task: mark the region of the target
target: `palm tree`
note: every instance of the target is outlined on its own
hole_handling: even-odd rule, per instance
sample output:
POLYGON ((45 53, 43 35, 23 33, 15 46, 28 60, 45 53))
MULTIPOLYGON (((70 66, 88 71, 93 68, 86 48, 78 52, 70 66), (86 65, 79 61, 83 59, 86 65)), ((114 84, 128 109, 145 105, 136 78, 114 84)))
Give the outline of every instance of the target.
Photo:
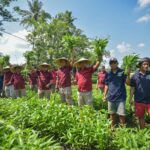
POLYGON ((41 1, 37 0, 27 0, 28 6, 29 6, 29 10, 23 10, 18 7, 15 8, 16 12, 18 12, 18 14, 22 17, 21 20, 21 24, 27 28, 33 26, 34 22, 39 20, 40 17, 42 17, 43 21, 48 21, 46 20, 51 18, 50 14, 46 12, 42 9, 43 3, 41 1))

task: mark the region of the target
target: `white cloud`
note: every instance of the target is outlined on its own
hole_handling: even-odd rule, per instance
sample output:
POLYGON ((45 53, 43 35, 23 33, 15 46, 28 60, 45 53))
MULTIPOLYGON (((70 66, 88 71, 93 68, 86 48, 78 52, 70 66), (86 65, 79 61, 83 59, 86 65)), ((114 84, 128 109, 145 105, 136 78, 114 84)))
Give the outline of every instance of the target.
POLYGON ((150 0, 138 0, 138 3, 141 8, 145 7, 150 4, 150 0))
POLYGON ((125 53, 131 50, 132 49, 130 44, 123 42, 119 44, 118 44, 116 48, 118 49, 120 53, 125 53))
MULTIPOLYGON (((24 56, 23 58, 23 53, 26 51, 31 49, 31 47, 29 43, 27 42, 10 35, 5 34, 1 37, 0 38, 0 52, 4 53, 2 54, 6 54, 10 55, 10 62, 13 63, 24 63, 25 61, 24 56)), ((25 36, 29 33, 25 30, 22 30, 15 33, 11 33, 14 35, 22 38, 25 39, 25 36)))
POLYGON ((115 57, 115 50, 113 49, 110 50, 110 55, 111 57, 115 57))
POLYGON ((140 43, 137 45, 140 49, 141 48, 145 47, 145 44, 144 43, 140 43))
POLYGON ((136 22, 139 23, 144 23, 145 21, 145 23, 149 21, 150 21, 150 15, 149 14, 145 14, 147 15, 140 17, 139 20, 138 18, 136 22))

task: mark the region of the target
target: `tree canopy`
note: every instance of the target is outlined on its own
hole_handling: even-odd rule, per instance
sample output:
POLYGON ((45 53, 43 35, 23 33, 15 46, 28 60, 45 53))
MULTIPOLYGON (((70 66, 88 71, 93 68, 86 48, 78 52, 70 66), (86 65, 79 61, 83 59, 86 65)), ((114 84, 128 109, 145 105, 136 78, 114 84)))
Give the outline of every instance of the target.
POLYGON ((2 31, 4 30, 3 25, 4 22, 10 22, 17 21, 16 17, 15 19, 14 17, 12 13, 13 12, 11 12, 7 9, 9 8, 11 3, 14 1, 17 1, 15 0, 0 0, 0 35, 2 35, 2 31))

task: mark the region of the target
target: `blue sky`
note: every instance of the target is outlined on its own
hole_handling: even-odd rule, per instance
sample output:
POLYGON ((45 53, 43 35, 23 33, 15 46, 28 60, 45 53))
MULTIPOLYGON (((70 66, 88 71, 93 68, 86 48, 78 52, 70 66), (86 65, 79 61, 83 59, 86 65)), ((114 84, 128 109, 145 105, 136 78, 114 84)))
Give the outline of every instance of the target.
MULTIPOLYGON (((121 61, 121 58, 125 55, 135 52, 141 55, 141 57, 146 56, 150 56, 150 0, 42 0, 43 4, 43 8, 53 16, 59 12, 63 12, 66 10, 72 11, 73 15, 77 19, 75 22, 76 26, 84 31, 85 34, 90 38, 101 37, 105 37, 110 36, 110 41, 108 46, 108 50, 110 50, 112 55, 116 57, 121 61)), ((11 55, 11 61, 14 62, 16 61, 20 62, 24 61, 22 57, 23 52, 30 49, 28 44, 18 39, 14 39, 14 38, 4 34, 4 37, 0 38, 0 52, 6 53, 11 55), (10 47, 11 43, 13 45, 10 47)), ((17 23, 6 23, 5 27, 7 31, 19 36, 24 37, 26 34, 26 30, 21 26, 17 23)), ((27 5, 26 0, 19 0, 12 5, 17 5, 24 9, 27 9, 27 5)))

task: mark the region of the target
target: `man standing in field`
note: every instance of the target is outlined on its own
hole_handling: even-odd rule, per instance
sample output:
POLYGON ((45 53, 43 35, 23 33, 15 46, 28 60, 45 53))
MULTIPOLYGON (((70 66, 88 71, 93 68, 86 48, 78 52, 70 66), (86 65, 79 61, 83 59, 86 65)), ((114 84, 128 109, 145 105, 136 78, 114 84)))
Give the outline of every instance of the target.
POLYGON ((85 105, 89 105, 93 106, 92 88, 92 74, 96 71, 100 64, 99 60, 95 65, 91 66, 91 61, 85 58, 82 58, 78 60, 75 64, 75 65, 78 69, 78 71, 76 73, 75 77, 78 87, 78 105, 81 106, 85 105))
POLYGON ((125 107, 126 95, 126 91, 125 84, 130 75, 130 73, 128 73, 128 77, 125 75, 123 70, 118 67, 118 60, 115 58, 111 58, 109 62, 111 69, 111 71, 107 73, 105 81, 104 99, 105 101, 107 98, 108 102, 108 112, 110 116, 110 118, 112 122, 112 127, 114 127, 116 123, 116 114, 119 115, 119 120, 121 125, 125 125, 125 107))
POLYGON ((13 74, 10 81, 8 85, 11 84, 13 84, 14 88, 14 94, 15 98, 26 96, 25 81, 26 80, 21 73, 21 72, 23 68, 23 66, 15 65, 12 67, 14 73, 13 74))
POLYGON ((97 84, 97 89, 99 89, 102 94, 104 92, 105 82, 106 73, 107 73, 105 69, 105 66, 102 66, 100 72, 98 73, 97 84))
POLYGON ((145 128, 145 121, 144 117, 145 113, 146 110, 149 116, 150 114, 150 71, 148 70, 150 66, 150 58, 144 58, 140 60, 138 66, 139 70, 132 76, 130 83, 131 88, 130 91, 130 104, 132 105, 134 104, 133 100, 133 96, 134 94, 135 108, 135 113, 139 120, 140 127, 141 129, 145 128))
POLYGON ((39 98, 45 98, 50 99, 50 83, 52 79, 52 76, 50 72, 49 71, 50 65, 46 63, 42 63, 44 64, 40 64, 39 67, 39 71, 37 72, 38 76, 38 94, 39 98))
POLYGON ((58 59, 57 58, 56 62, 59 67, 60 67, 57 72, 57 75, 56 88, 60 89, 59 90, 62 102, 64 102, 70 105, 72 105, 73 101, 72 103, 71 92, 71 78, 72 64, 70 64, 69 60, 67 58, 63 57, 58 59))
POLYGON ((5 96, 8 98, 9 97, 14 97, 14 88, 12 83, 10 83, 11 77, 12 79, 13 72, 12 72, 10 67, 8 66, 7 66, 3 69, 4 73, 4 77, 3 88, 5 92, 5 96))

